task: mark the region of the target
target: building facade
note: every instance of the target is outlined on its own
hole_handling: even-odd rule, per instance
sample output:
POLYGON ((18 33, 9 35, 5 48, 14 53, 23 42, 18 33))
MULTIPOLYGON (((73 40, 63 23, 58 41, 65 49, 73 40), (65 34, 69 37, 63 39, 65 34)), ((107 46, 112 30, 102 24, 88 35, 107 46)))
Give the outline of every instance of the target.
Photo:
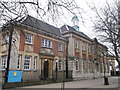
MULTIPOLYGON (((22 75, 22 80, 25 81, 30 81, 46 79, 60 79, 64 77, 65 77, 66 69, 66 64, 65 62, 66 58, 66 54, 68 51, 68 73, 69 78, 78 79, 88 78, 92 78, 103 77, 105 72, 105 75, 109 76, 110 75, 110 71, 109 67, 110 63, 109 64, 109 59, 106 55, 107 51, 107 47, 101 44, 95 38, 94 40, 90 38, 82 32, 80 32, 76 20, 79 21, 75 16, 72 21, 76 24, 72 27, 68 25, 64 25, 60 28, 55 27, 30 16, 28 16, 21 22, 17 22, 17 26, 12 27, 14 31, 12 37, 12 42, 11 40, 12 46, 11 50, 10 63, 9 70, 19 70, 23 72, 22 75), (68 38, 69 44, 68 42, 68 46, 67 46, 66 42, 66 38, 68 38), (65 48, 68 47, 68 50, 67 52, 65 48)), ((7 65, 7 60, 9 41, 9 30, 12 29, 8 27, 5 31, 1 32, 0 37, 0 68, 1 72, 4 76, 5 69, 7 65)))
POLYGON ((72 71, 72 75, 74 79, 92 78, 94 78, 103 77, 104 75, 109 76, 110 76, 110 68, 109 70, 110 63, 108 57, 109 56, 103 55, 108 53, 108 51, 107 47, 97 41, 97 39, 93 39, 89 38, 89 37, 79 30, 79 28, 78 21, 79 21, 77 16, 75 16, 72 18, 73 24, 73 26, 65 25, 60 28, 63 37, 67 37, 69 38, 68 51, 69 59, 68 63, 69 61, 68 67, 69 65, 69 70, 72 71))
MULTIPOLYGON (((52 78, 56 78, 56 60, 58 64, 59 62, 59 66, 58 70, 61 71, 62 71, 62 63, 64 59, 65 61, 65 39, 60 36, 60 32, 59 29, 48 24, 40 21, 30 16, 28 16, 23 22, 19 23, 16 24, 18 24, 17 28, 15 25, 12 39, 13 40, 12 43, 11 54, 9 70, 19 70, 23 71, 22 75, 22 79, 23 81, 36 80, 52 78), (40 22, 40 26, 39 24, 40 22)), ((3 74, 7 65, 8 46, 9 38, 9 30, 7 31, 3 32, 0 36, 0 56, 1 63, 0 61, 1 68, 0 68, 3 74)), ((9 29, 9 27, 7 28, 9 29)))
POLYGON ((68 63, 69 61, 68 67, 69 65, 69 71, 70 69, 73 73, 72 74, 73 78, 78 79, 88 78, 92 78, 103 77, 104 75, 104 68, 105 70, 106 76, 110 76, 110 72, 109 67, 110 63, 106 56, 102 57, 102 54, 107 53, 107 47, 97 42, 96 39, 94 40, 91 39, 83 33, 79 31, 77 31, 73 28, 67 25, 65 25, 61 27, 62 32, 63 31, 62 35, 64 36, 62 37, 67 37, 69 38, 68 51, 69 56, 69 60, 68 63))

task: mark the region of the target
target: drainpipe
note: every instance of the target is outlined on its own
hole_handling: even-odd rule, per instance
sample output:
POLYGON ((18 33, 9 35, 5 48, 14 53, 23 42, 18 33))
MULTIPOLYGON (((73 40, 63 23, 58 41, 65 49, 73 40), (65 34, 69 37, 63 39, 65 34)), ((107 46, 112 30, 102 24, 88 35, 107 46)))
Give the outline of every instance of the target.
POLYGON ((66 37, 66 79, 68 79, 68 47, 69 41, 69 37, 66 37))

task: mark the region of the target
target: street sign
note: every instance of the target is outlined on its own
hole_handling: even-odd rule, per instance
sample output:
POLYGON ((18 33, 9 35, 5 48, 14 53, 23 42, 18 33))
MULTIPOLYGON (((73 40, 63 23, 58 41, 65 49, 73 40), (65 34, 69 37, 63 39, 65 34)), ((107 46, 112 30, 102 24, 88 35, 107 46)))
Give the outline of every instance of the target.
POLYGON ((9 71, 8 74, 8 82, 21 82, 22 76, 22 71, 9 71))

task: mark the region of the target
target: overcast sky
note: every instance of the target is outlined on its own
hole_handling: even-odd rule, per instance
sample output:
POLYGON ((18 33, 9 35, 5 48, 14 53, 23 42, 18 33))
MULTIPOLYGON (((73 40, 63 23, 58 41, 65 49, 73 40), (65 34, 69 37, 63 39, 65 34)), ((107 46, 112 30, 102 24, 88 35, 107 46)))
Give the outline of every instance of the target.
MULTIPOLYGON (((92 21, 95 17, 95 13, 88 7, 87 2, 91 7, 94 3, 95 5, 98 9, 102 7, 104 7, 105 3, 106 3, 106 0, 75 0, 75 2, 78 6, 79 7, 81 8, 76 10, 75 9, 75 13, 78 13, 75 15, 78 15, 79 21, 79 25, 80 31, 84 32, 85 34, 92 38, 96 37, 96 35, 93 31, 93 26, 92 28, 93 24, 92 21), (83 20, 84 22, 85 23, 82 22, 83 20)), ((60 25, 57 26, 59 27, 65 24, 72 26, 73 26, 71 20, 74 15, 69 13, 67 13, 67 11, 64 10, 64 12, 66 12, 65 15, 64 15, 60 17, 62 19, 59 19, 59 22, 61 22, 60 25)), ((43 0, 45 1, 40 1, 43 2, 44 4, 47 3, 48 0, 43 0)), ((107 2, 111 2, 114 0, 109 0, 107 2)), ((73 0, 69 0, 67 1, 71 1, 73 0)))
MULTIPOLYGON (((80 7, 79 11, 78 9, 74 12, 78 13, 76 15, 78 16, 79 20, 79 27, 81 32, 83 32, 91 38, 93 38, 97 37, 95 32, 93 32, 93 26, 92 19, 93 21, 95 17, 95 13, 88 7, 87 3, 91 6, 94 4, 96 7, 98 9, 102 7, 104 7, 104 6, 106 2, 106 0, 75 0, 75 1, 74 3, 75 3, 80 7), (84 23, 81 22, 84 21, 84 23)), ((63 17, 62 15, 58 21, 59 22, 61 23, 56 27, 60 27, 65 24, 72 26, 73 26, 71 20, 74 15, 66 12, 69 12, 65 10, 63 10, 64 14, 63 17)), ((44 6, 48 4, 48 0, 39 0, 41 6, 46 7, 44 6)), ((33 10, 32 12, 30 8, 29 12, 30 10, 30 15, 33 15, 34 17, 38 16, 37 15, 36 16, 33 10)), ((108 3, 110 3, 114 1, 115 0, 107 0, 108 3)), ((17 0, 2 0, 5 1, 19 1, 17 0)), ((50 23, 52 21, 48 21, 50 22, 48 23, 53 25, 56 26, 56 24, 52 23, 50 23)), ((34 0, 22 0, 25 1, 36 1, 34 0)), ((74 1, 74 0, 66 0, 67 1, 74 1)), ((47 20, 47 18, 45 17, 46 18, 42 17, 47 20)))
MULTIPOLYGON (((83 14, 82 12, 83 20, 86 22, 84 24, 80 22, 79 24, 80 30, 81 31, 83 32, 92 38, 96 37, 95 32, 93 32, 93 28, 92 25, 93 27, 92 19, 96 18, 95 17, 95 13, 88 7, 87 3, 92 6, 94 3, 95 5, 99 10, 102 6, 103 8, 106 2, 107 1, 105 0, 75 0, 80 7, 83 8, 84 12, 83 14)), ((113 1, 111 0, 106 0, 109 2, 113 1)), ((81 20, 80 16, 79 19, 80 20, 81 20)))
MULTIPOLYGON (((90 21, 95 18, 95 15, 93 11, 88 7, 87 3, 92 6, 94 3, 97 8, 103 7, 106 1, 107 0, 64 0, 67 1, 76 1, 73 3, 75 3, 80 7, 79 11, 78 9, 74 11, 78 17, 79 19, 79 25, 80 31, 84 32, 84 33, 92 38, 93 38, 97 35, 93 32, 93 27, 92 29, 93 23, 90 21), (84 22, 84 23, 82 22, 83 20, 84 22)), ((61 18, 58 20, 56 21, 58 21, 57 24, 59 23, 59 25, 57 25, 53 23, 49 20, 49 22, 47 21, 48 23, 58 27, 60 27, 65 24, 67 24, 71 26, 73 26, 71 20, 74 15, 70 13, 67 13, 68 11, 64 9, 64 11, 63 9, 64 15, 59 17, 61 18)), ((39 0, 40 4, 39 2, 40 6, 48 8, 45 6, 48 4, 48 0, 39 0)), ((31 12, 31 9, 29 9, 30 13, 28 14, 35 16, 33 17, 37 17, 37 13, 36 15, 33 10, 31 12)), ((49 17, 49 13, 47 17, 45 15, 43 18, 45 21, 49 19, 46 19, 49 17)), ((5 1, 20 1, 18 0, 2 0, 5 1)), ((36 0, 20 0, 23 1, 38 1, 36 0)), ((108 0, 108 2, 114 1, 112 0, 108 0)))

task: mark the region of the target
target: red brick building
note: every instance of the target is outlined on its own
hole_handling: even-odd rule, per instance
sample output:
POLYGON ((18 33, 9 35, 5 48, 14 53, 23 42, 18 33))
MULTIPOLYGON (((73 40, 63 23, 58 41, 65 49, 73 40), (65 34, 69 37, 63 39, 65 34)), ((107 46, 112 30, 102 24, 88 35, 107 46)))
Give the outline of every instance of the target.
MULTIPOLYGON (((110 65, 109 58, 104 55, 104 53, 107 53, 107 47, 98 42, 97 39, 92 39, 79 30, 79 27, 76 25, 72 27, 68 25, 64 25, 60 28, 55 27, 35 18, 31 16, 27 16, 22 22, 17 22, 13 29, 14 30, 12 38, 12 46, 11 50, 10 63, 9 70, 18 70, 23 71, 22 76, 22 80, 25 81, 31 81, 45 79, 56 79, 56 78, 61 80, 65 75, 64 71, 66 71, 65 66, 66 68, 66 62, 65 64, 66 56, 66 52, 68 52, 68 70, 69 78, 79 79, 84 78, 92 78, 103 77, 104 73, 104 70, 106 71, 105 73, 108 77, 110 75, 110 71, 109 67, 110 65), (66 41, 66 37, 70 38, 69 39, 68 47, 68 51, 66 51, 66 46, 67 48, 66 41)), ((7 27, 5 31, 1 32, 0 37, 0 69, 3 74, 7 65, 8 46, 9 36, 9 27, 7 27)))
MULTIPOLYGON (((13 39, 15 39, 15 42, 12 42, 11 57, 10 61, 10 65, 9 69, 12 70, 22 70, 23 72, 22 79, 23 81, 34 80, 44 79, 51 78, 56 78, 56 60, 58 65, 57 67, 59 72, 63 71, 62 70, 62 64, 65 59, 65 47, 66 49, 65 43, 66 43, 64 38, 62 37, 61 37, 59 29, 53 26, 39 20, 33 17, 29 16, 28 16, 21 22, 16 24, 18 25, 14 27, 13 39)), ((4 73, 4 71, 7 65, 7 58, 8 38, 9 32, 7 31, 8 32, 3 32, 0 36, 1 41, 0 46, 1 49, 0 50, 1 69, 4 73), (2 38, 5 37, 4 39, 2 38), (5 39, 7 40, 4 40, 5 39), (4 42, 5 41, 7 42, 4 42)), ((62 79, 62 76, 61 77, 62 79)))

